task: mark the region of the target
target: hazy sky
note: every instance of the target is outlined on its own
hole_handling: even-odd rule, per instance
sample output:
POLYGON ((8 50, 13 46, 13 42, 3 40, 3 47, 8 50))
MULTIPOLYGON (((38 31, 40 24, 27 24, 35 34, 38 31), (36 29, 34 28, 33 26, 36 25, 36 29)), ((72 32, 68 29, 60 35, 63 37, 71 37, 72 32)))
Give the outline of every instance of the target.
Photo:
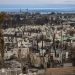
POLYGON ((0 0, 0 5, 9 4, 29 4, 33 5, 40 4, 75 4, 75 0, 0 0))

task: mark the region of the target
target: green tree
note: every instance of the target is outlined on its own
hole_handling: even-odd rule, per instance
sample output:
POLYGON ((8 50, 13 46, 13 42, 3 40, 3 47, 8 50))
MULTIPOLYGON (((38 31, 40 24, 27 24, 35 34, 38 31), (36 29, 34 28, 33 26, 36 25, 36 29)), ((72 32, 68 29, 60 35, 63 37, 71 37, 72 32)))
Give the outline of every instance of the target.
POLYGON ((2 29, 2 25, 5 18, 5 13, 0 13, 0 63, 2 66, 3 68, 4 62, 4 41, 2 29))

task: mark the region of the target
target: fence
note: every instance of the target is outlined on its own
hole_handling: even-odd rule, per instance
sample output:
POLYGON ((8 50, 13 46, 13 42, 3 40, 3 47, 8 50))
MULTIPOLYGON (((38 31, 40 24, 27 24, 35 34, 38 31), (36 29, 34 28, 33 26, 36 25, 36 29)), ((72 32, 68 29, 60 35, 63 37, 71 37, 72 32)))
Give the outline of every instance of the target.
POLYGON ((22 73, 20 69, 3 69, 1 70, 0 71, 0 75, 20 75, 18 74, 22 73))

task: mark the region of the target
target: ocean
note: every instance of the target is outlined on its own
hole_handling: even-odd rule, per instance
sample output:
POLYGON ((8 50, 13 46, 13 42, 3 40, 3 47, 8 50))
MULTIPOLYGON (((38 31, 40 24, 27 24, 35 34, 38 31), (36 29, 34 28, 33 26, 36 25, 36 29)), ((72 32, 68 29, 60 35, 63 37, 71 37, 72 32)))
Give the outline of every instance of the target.
POLYGON ((68 4, 60 4, 58 5, 55 4, 51 5, 0 5, 0 12, 4 11, 5 12, 20 12, 18 11, 27 12, 39 12, 43 13, 56 12, 66 12, 64 13, 68 12, 71 13, 75 13, 75 5, 70 4, 66 5, 68 4))

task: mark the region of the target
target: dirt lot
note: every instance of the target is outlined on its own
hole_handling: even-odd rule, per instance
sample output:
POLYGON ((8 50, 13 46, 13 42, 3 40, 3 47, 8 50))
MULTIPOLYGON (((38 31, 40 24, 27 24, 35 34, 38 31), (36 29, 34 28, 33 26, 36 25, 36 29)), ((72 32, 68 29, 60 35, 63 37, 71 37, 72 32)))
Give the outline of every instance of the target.
POLYGON ((50 68, 46 70, 46 74, 44 75, 75 75, 75 67, 67 67, 65 68, 50 68))

